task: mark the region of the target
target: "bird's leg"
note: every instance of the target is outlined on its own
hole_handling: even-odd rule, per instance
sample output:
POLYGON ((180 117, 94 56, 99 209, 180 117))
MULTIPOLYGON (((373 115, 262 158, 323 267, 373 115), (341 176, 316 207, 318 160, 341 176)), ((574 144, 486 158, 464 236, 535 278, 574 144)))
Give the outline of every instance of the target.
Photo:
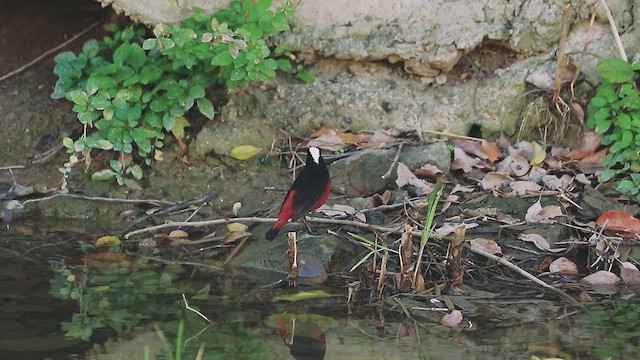
POLYGON ((312 235, 320 235, 320 232, 315 232, 312 230, 310 225, 307 220, 306 216, 302 218, 302 222, 304 223, 307 228, 309 234, 312 235))

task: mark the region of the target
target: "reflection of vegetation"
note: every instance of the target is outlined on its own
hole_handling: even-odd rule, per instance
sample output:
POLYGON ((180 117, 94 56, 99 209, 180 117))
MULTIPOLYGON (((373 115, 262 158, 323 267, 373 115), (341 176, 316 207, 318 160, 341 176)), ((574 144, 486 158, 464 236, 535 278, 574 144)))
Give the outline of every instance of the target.
MULTIPOLYGON (((180 271, 178 266, 167 265, 159 269, 153 268, 143 259, 121 259, 117 262, 99 262, 94 260, 83 266, 69 266, 58 263, 51 264, 56 275, 51 281, 51 291, 53 296, 63 299, 70 299, 78 301, 81 312, 74 314, 71 321, 63 322, 62 326, 69 336, 88 340, 95 329, 110 327, 120 333, 124 329, 138 324, 143 320, 162 317, 168 315, 174 320, 182 307, 180 293, 184 292, 174 286, 175 280, 180 271)), ((208 286, 200 291, 208 293, 208 286)))
POLYGON ((598 309, 589 312, 590 319, 590 323, 589 327, 599 330, 603 336, 594 348, 590 351, 591 355, 601 358, 638 358, 640 355, 640 310, 635 305, 628 302, 620 301, 612 309, 598 309))
POLYGON ((231 319, 225 319, 224 323, 217 323, 212 325, 207 329, 203 329, 203 323, 196 317, 188 316, 189 321, 184 324, 179 324, 174 321, 159 324, 167 340, 172 343, 166 344, 164 353, 156 355, 155 359, 197 359, 199 351, 204 354, 203 359, 211 360, 242 359, 265 359, 266 345, 262 339, 250 330, 252 326, 247 323, 242 313, 235 314, 228 314, 231 319), (175 348, 175 356, 171 350, 175 348))

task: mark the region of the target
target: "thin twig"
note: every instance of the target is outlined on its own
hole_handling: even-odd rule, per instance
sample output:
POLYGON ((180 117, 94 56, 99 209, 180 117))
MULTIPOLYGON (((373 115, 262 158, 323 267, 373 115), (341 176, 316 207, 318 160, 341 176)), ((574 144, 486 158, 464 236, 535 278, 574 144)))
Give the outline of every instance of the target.
POLYGON ((383 175, 382 174, 382 179, 385 179, 389 177, 397 164, 398 163, 401 152, 404 145, 404 142, 400 142, 398 146, 397 152, 387 172, 383 175))
POLYGON ((11 166, 8 166, 0 167, 0 170, 7 170, 18 169, 22 169, 26 167, 27 166, 21 165, 15 165, 11 166))
POLYGON ((620 56, 624 61, 627 61, 627 57, 618 31, 614 20, 610 10, 607 5, 605 0, 601 0, 602 5, 605 11, 612 31, 620 56))
POLYGON ((428 130, 423 130, 423 132, 435 135, 445 136, 450 137, 464 139, 469 140, 482 142, 485 139, 478 138, 462 135, 452 134, 447 132, 428 130))
POLYGON ((596 15, 596 11, 599 3, 595 3, 591 11, 591 15, 589 27, 586 38, 581 55, 580 59, 576 66, 576 70, 571 81, 570 87, 572 96, 573 99, 575 96, 574 86, 581 72, 581 69, 584 62, 585 57, 587 53, 588 46, 590 43, 594 26, 596 15))
POLYGON ((157 206, 162 206, 173 205, 176 203, 165 200, 149 199, 135 199, 113 198, 100 197, 79 195, 75 194, 56 193, 50 196, 25 200, 24 204, 41 201, 48 200, 58 197, 68 197, 75 198, 92 201, 116 202, 119 203, 144 204, 149 204, 157 206))
POLYGON ((90 31, 102 22, 95 22, 88 27, 83 30, 66 41, 55 47, 43 53, 38 57, 15 70, 12 71, 0 77, 0 82, 18 74, 27 69, 48 56, 60 50, 76 40, 90 31))
POLYGON ((182 294, 182 298, 184 302, 185 306, 185 309, 189 310, 195 313, 205 320, 208 323, 212 323, 212 321, 207 317, 199 311, 193 308, 189 305, 187 300, 185 294, 182 294))

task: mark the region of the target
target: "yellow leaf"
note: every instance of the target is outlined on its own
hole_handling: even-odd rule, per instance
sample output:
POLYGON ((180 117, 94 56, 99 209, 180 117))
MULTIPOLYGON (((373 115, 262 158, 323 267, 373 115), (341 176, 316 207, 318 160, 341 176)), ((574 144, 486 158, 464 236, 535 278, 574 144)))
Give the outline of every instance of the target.
POLYGON ((229 155, 234 158, 238 160, 246 160, 258 154, 261 150, 261 149, 251 145, 241 145, 232 149, 229 155))
POLYGON ((110 247, 114 246, 119 245, 121 244, 121 240, 116 236, 108 235, 107 236, 103 236, 98 239, 97 240, 95 244, 96 247, 110 247))
POLYGON ((181 116, 173 118, 175 122, 173 128, 171 129, 172 133, 176 139, 184 139, 185 135, 185 131, 183 130, 187 127, 190 127, 190 124, 186 118, 182 116, 181 116))
POLYGON ((534 141, 533 146, 534 155, 530 162, 531 165, 536 165, 540 164, 545 160, 546 156, 546 150, 540 145, 536 142, 535 143, 534 141))
POLYGON ((337 294, 331 294, 321 290, 313 290, 315 291, 298 292, 300 293, 289 294, 278 296, 274 299, 285 301, 299 301, 311 299, 318 299, 323 298, 338 297, 343 295, 337 294))
POLYGON ((180 230, 174 230, 169 233, 169 237, 174 238, 188 238, 189 236, 189 235, 186 231, 180 230))
POLYGON ((229 232, 244 232, 248 230, 248 227, 241 223, 236 222, 228 224, 227 223, 227 228, 229 232))

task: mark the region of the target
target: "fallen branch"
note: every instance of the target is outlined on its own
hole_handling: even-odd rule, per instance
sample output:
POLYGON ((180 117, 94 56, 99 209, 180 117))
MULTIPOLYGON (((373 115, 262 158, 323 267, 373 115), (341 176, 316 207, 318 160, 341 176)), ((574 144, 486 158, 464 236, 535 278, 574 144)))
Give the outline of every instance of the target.
MULTIPOLYGON (((226 224, 234 222, 245 222, 272 223, 278 220, 275 218, 249 217, 242 217, 240 218, 229 218, 189 222, 175 222, 171 221, 166 223, 129 232, 124 235, 124 238, 127 239, 134 235, 145 233, 167 228, 188 227, 196 227, 218 225, 226 224)), ((337 225, 351 226, 391 234, 403 234, 403 228, 393 228, 363 223, 358 221, 324 218, 308 217, 305 219, 309 222, 337 225)), ((422 235, 422 231, 412 231, 412 235, 419 237, 422 235)), ((432 238, 439 239, 443 237, 438 234, 432 233, 432 238)), ((301 224, 297 222, 293 224, 301 224)))
POLYGON ((43 53, 38 57, 15 70, 12 71, 0 77, 0 82, 18 74, 27 69, 48 56, 60 50, 76 40, 87 33, 100 24, 100 22, 95 22, 88 27, 83 30, 66 41, 55 47, 43 53))

